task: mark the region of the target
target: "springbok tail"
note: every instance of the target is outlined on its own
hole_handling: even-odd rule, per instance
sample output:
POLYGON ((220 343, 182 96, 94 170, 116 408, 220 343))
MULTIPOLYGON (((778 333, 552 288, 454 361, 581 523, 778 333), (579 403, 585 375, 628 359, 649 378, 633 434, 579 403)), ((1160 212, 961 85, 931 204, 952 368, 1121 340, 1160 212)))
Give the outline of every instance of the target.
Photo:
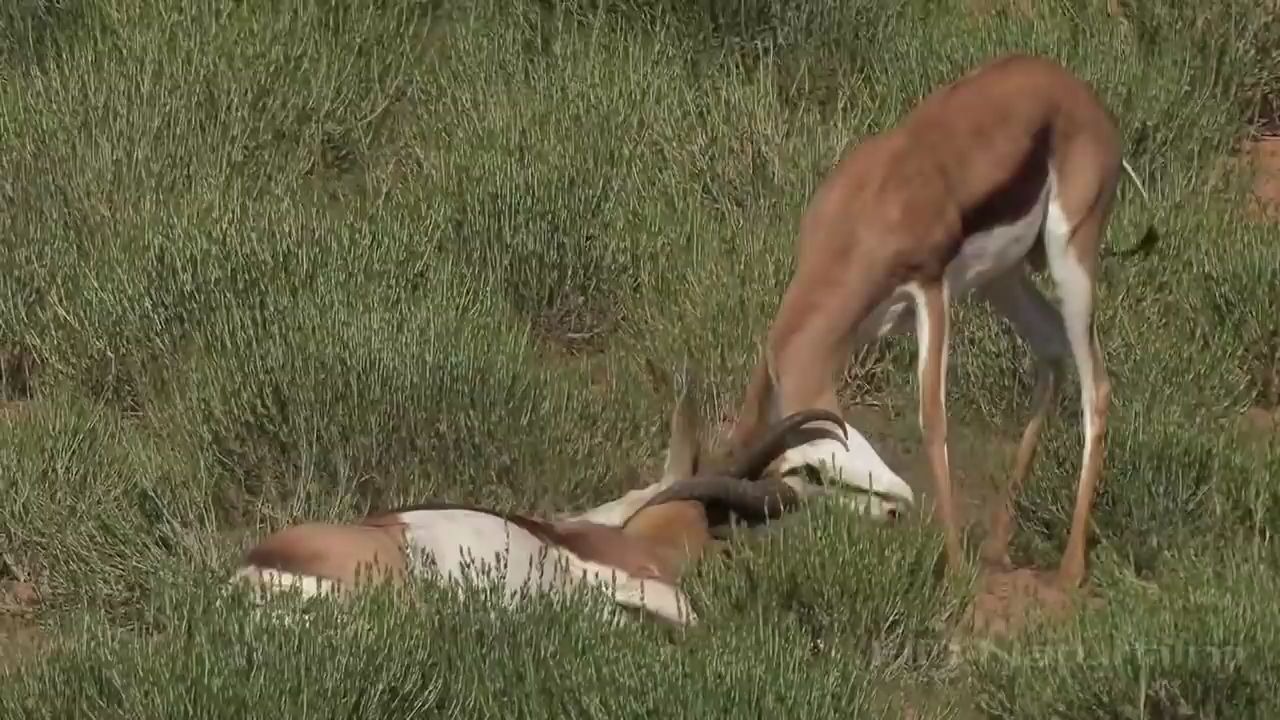
MULTIPOLYGON (((1128 257, 1148 253, 1161 240, 1158 232, 1153 224, 1149 224, 1145 233, 1135 246, 1129 249, 1117 252, 1103 247, 1102 257, 1128 257)), ((1124 170, 1137 187, 1145 202, 1150 202, 1148 193, 1132 167, 1123 157, 1122 164, 1124 170)))
POLYGON ((1149 202, 1149 197, 1147 192, 1141 181, 1127 160, 1122 158, 1122 166, 1126 172, 1133 181, 1146 202, 1149 202))

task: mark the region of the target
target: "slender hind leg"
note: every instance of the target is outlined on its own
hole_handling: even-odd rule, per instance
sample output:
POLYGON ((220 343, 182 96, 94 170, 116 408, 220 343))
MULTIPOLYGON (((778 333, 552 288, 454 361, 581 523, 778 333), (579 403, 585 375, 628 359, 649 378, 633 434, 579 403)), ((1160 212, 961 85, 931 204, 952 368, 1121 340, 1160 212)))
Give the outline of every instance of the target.
POLYGON ((1014 528, 1014 505, 1032 470, 1040 436, 1057 391, 1063 362, 1070 354, 1070 346, 1061 314, 1036 287, 1021 265, 992 280, 979 290, 979 294, 995 312, 1009 321, 1015 331, 1027 344, 1033 359, 1035 379, 1031 402, 1031 416, 1022 434, 1011 475, 993 508, 987 535, 981 550, 981 557, 985 563, 1009 569, 1008 547, 1014 528))
POLYGON ((1097 484, 1102 470, 1110 394, 1110 384, 1095 324, 1094 308, 1097 249, 1106 222, 1109 204, 1101 200, 1101 207, 1095 207, 1072 231, 1059 209, 1051 205, 1045 233, 1047 255, 1050 272, 1058 289, 1066 332, 1080 381, 1083 440, 1081 467, 1070 533, 1058 575, 1059 585, 1065 589, 1077 588, 1083 581, 1086 568, 1086 536, 1097 484))
POLYGON ((954 569, 960 566, 963 558, 956 519, 947 445, 947 421, 945 399, 949 338, 949 304, 945 279, 932 282, 921 282, 912 288, 916 303, 919 385, 919 422, 934 481, 935 497, 935 514, 943 529, 948 566, 954 569))

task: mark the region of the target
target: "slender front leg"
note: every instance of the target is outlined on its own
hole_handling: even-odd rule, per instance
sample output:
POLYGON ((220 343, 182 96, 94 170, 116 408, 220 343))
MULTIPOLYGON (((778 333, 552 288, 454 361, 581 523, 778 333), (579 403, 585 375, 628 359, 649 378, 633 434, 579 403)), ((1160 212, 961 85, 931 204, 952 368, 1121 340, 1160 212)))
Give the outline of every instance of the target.
POLYGON ((778 418, 771 417, 770 411, 773 404, 772 385, 769 374, 767 352, 761 351, 754 367, 740 407, 728 437, 729 452, 734 458, 745 448, 751 446, 757 434, 765 427, 778 418))
MULTIPOLYGON (((785 292, 767 336, 765 351, 754 372, 743 410, 744 417, 755 420, 754 434, 762 429, 761 417, 776 419, 806 409, 825 409, 840 414, 836 391, 836 374, 847 357, 848 338, 866 311, 867 301, 849 297, 848 279, 841 277, 839 283, 835 276, 848 275, 844 268, 801 265, 785 292)), ((745 427, 739 436, 747 445, 755 441, 745 427)))
POLYGON ((949 338, 949 304, 945 279, 916 283, 912 288, 916 303, 919 387, 919 422, 934 481, 935 495, 934 515, 943 527, 948 564, 951 569, 957 569, 962 565, 963 557, 955 511, 947 446, 947 423, 945 399, 949 338))
POLYGON ((1062 363, 1072 354, 1061 314, 1036 287, 1023 268, 1019 267, 991 280, 978 292, 994 311, 1009 321, 1015 331, 1027 344, 1034 360, 1035 384, 1031 401, 1031 416, 1023 432, 1017 451, 1012 474, 993 508, 987 535, 981 551, 982 560, 989 565, 1011 568, 1008 549, 1014 526, 1014 503, 1031 475, 1041 433, 1056 395, 1062 363))

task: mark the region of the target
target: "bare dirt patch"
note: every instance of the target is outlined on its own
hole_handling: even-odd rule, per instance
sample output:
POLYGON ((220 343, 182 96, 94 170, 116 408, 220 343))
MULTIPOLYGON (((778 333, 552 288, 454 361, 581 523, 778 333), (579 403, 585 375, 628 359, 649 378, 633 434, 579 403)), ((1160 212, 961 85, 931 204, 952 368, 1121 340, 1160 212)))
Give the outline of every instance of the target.
POLYGON ((24 665, 37 661, 40 652, 46 643, 46 638, 35 623, 27 619, 9 617, 0 613, 0 675, 6 674, 24 665))
POLYGON ((1271 408, 1259 406, 1254 406, 1243 412, 1239 418, 1238 424, 1244 438, 1249 441, 1258 443, 1264 446, 1268 443, 1280 439, 1280 408, 1271 408))
POLYGON ((1028 568, 1011 570, 985 570, 980 577, 978 590, 962 621, 961 631, 985 639, 1007 639, 1015 636, 1034 622, 1062 620, 1069 616, 1075 605, 1076 598, 1056 585, 1053 573, 1028 568))
POLYGON ((604 351, 609 337, 617 328, 620 318, 603 303, 591 300, 579 294, 567 294, 532 317, 532 323, 535 334, 559 352, 569 357, 576 357, 599 354, 604 351))
POLYGON ((1270 410, 1260 407, 1252 407, 1244 413, 1244 419, 1247 424, 1254 429, 1260 432, 1273 432, 1280 428, 1280 416, 1276 410, 1270 410))
POLYGON ((18 400, 8 401, 0 400, 0 420, 7 419, 19 419, 26 415, 30 410, 30 401, 18 400))
POLYGON ((30 351, 8 348, 0 348, 0 400, 17 401, 29 400, 33 394, 34 378, 38 369, 35 357, 30 351))
POLYGON ((45 643, 45 637, 33 618, 40 599, 39 591, 33 584, 11 580, 0 582, 0 674, 4 674, 24 664, 35 660, 45 643))
POLYGON ((1246 152, 1253 178, 1252 195, 1249 210, 1261 219, 1280 221, 1280 135, 1271 135, 1262 137, 1249 143, 1246 152))

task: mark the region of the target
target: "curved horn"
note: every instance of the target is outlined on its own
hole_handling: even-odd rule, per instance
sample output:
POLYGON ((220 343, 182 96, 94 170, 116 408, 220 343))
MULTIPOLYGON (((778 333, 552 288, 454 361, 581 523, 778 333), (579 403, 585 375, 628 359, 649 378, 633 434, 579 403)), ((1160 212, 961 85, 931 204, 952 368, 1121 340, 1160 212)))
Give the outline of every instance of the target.
POLYGON ((769 428, 757 444, 725 472, 726 475, 737 478, 754 479, 778 456, 790 448, 821 438, 837 440, 847 449, 847 434, 843 418, 831 411, 822 409, 810 409, 796 412, 782 419, 769 428), (820 420, 831 422, 841 429, 839 434, 826 429, 814 428, 802 435, 800 443, 794 441, 797 429, 806 424, 820 420))
POLYGON ((781 480, 769 479, 755 482, 741 478, 724 475, 707 475, 687 479, 674 483, 649 500, 642 509, 671 502, 694 501, 702 504, 707 514, 709 526, 717 526, 725 523, 731 513, 751 523, 757 523, 776 518, 799 504, 799 497, 795 490, 781 480))

